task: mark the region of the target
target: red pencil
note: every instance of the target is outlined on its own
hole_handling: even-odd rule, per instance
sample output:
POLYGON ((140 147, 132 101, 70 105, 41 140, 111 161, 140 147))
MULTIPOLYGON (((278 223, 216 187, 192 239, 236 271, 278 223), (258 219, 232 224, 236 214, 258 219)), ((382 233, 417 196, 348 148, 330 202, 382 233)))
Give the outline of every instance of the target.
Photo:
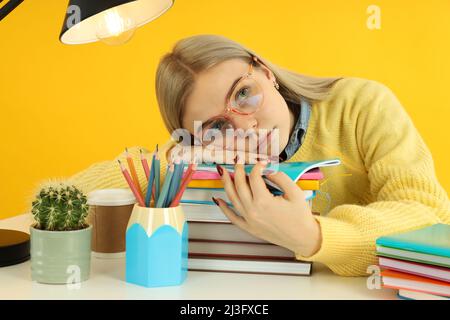
POLYGON ((148 162, 146 158, 142 152, 141 148, 140 150, 141 162, 146 175, 147 181, 148 181, 150 173, 150 170, 148 162))
POLYGON ((139 192, 130 175, 127 170, 122 164, 120 161, 121 160, 118 160, 120 167, 121 170, 131 190, 135 196, 140 206, 145 207, 145 203, 143 198, 141 194, 139 192))
POLYGON ((188 168, 186 172, 186 175, 180 186, 178 193, 175 196, 171 204, 170 203, 170 207, 174 207, 178 206, 184 192, 192 178, 192 177, 196 170, 196 164, 192 163, 191 163, 188 168))

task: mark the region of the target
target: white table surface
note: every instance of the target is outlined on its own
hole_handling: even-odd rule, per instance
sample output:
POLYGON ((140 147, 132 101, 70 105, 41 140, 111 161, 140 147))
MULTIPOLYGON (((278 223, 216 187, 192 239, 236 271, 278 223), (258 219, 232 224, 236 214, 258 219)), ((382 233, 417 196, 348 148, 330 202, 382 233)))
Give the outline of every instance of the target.
MULTIPOLYGON (((191 299, 195 300, 220 299, 248 299, 252 300, 271 299, 354 299, 362 300, 371 299, 396 299, 396 291, 389 289, 377 289, 369 290, 366 285, 367 277, 342 277, 334 274, 322 264, 314 263, 312 276, 283 276, 189 271, 186 281, 180 286, 156 288, 146 288, 124 282, 125 268, 125 259, 101 259, 92 257, 90 279, 80 284, 78 288, 71 288, 65 285, 54 285, 40 284, 31 280, 30 261, 13 266, 0 268, 0 300, 13 299, 157 299, 191 299)), ((22 215, 0 221, 0 229, 10 229, 24 231, 28 233, 31 222, 31 215, 22 215)))

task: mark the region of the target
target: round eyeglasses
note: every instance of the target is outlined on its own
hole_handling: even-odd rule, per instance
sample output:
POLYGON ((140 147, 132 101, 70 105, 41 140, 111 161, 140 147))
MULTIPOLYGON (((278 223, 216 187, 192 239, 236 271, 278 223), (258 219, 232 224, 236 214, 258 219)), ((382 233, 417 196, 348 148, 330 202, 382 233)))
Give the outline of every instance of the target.
POLYGON ((243 76, 237 80, 230 90, 226 100, 227 102, 225 110, 222 114, 209 119, 201 125, 196 135, 201 138, 203 145, 208 145, 215 141, 218 135, 226 136, 227 130, 234 130, 236 127, 229 113, 245 116, 254 114, 262 106, 264 99, 263 89, 253 75, 253 67, 254 63, 260 63, 256 57, 252 57, 248 72, 243 76))

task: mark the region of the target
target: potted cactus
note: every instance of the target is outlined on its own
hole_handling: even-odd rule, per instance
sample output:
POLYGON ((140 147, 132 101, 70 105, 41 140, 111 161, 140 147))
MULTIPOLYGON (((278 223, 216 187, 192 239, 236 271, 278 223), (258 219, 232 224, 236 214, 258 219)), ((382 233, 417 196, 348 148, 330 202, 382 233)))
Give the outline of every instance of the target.
POLYGON ((88 212, 87 197, 76 186, 60 183, 47 183, 41 187, 32 203, 32 212, 35 222, 30 228, 31 244, 31 270, 32 280, 42 283, 60 284, 81 282, 88 279, 90 271, 91 241, 92 227, 85 222, 88 212))

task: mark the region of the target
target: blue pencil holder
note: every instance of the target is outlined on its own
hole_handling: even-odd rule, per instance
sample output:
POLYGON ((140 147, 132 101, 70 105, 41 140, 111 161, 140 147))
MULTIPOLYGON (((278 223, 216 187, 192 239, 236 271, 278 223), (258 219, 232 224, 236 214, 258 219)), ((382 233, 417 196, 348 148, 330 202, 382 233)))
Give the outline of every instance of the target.
POLYGON ((150 208, 142 207, 137 204, 134 207, 129 220, 126 233, 126 282, 146 287, 156 287, 181 285, 187 277, 188 263, 188 227, 183 210, 180 206, 171 208, 150 208))

